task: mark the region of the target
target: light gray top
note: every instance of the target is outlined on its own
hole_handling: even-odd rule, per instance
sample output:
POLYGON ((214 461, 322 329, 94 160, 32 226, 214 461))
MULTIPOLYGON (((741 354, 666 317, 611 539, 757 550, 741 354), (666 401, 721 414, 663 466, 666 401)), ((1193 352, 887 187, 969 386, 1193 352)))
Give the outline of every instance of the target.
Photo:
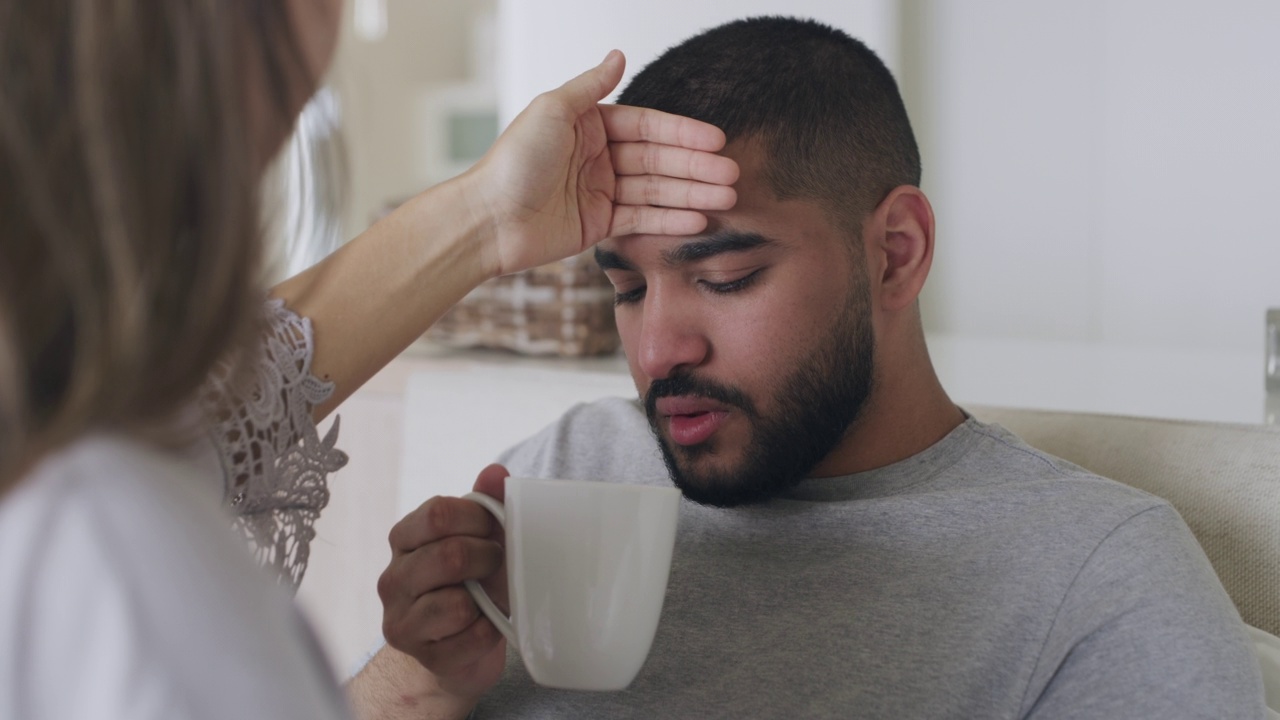
MULTIPOLYGON (((808 480, 787 497, 754 507, 718 510, 684 501, 664 611, 648 662, 628 691, 590 694, 534 687, 517 656, 510 652, 504 679, 478 706, 475 717, 763 718, 767 717, 988 718, 1264 718, 1262 679, 1243 624, 1189 530, 1168 503, 1035 450, 1002 428, 970 419, 933 447, 894 465, 851 476, 808 480)), ((555 424, 501 458, 514 475, 667 483, 666 472, 638 402, 611 399, 576 407, 555 424)))
POLYGON ((340 422, 336 416, 324 438, 320 437, 311 411, 331 396, 335 385, 313 376, 314 338, 310 320, 287 309, 281 299, 268 299, 263 307, 266 332, 257 346, 251 383, 234 383, 228 366, 222 365, 210 375, 201 394, 202 409, 208 421, 211 458, 220 462, 224 486, 223 501, 234 511, 233 529, 246 540, 257 561, 272 571, 280 583, 295 592, 304 575, 309 558, 309 545, 315 534, 313 526, 329 499, 327 477, 347 464, 346 454, 335 448, 340 422))

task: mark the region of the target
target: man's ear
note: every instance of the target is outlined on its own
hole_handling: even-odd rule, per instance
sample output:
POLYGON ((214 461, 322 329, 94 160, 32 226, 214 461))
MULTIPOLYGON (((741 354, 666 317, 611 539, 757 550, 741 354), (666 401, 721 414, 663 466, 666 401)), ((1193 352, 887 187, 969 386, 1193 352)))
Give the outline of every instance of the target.
POLYGON ((874 211, 867 229, 872 233, 867 249, 871 255, 872 267, 878 269, 880 274, 874 292, 878 293, 881 307, 890 311, 901 310, 911 305, 917 298, 930 270, 934 248, 934 217, 930 202, 918 187, 904 185, 893 189, 874 211))

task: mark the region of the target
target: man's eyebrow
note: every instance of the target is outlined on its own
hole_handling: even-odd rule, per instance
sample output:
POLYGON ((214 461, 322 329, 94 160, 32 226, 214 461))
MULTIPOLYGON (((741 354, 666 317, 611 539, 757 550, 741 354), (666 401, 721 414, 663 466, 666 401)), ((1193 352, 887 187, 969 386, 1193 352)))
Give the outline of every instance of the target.
POLYGON ((662 253, 663 261, 670 266, 680 266, 725 253, 742 252, 771 244, 771 240, 757 233, 729 231, 722 230, 702 238, 685 243, 662 253))
POLYGON ((594 249, 594 257, 597 264, 601 270, 612 270, 635 271, 634 265, 614 251, 606 250, 596 246, 594 249))
MULTIPOLYGON (((729 231, 721 231, 699 239, 690 241, 662 253, 662 259, 668 266, 680 266, 725 253, 742 252, 772 244, 771 240, 757 233, 729 231)), ((617 252, 596 246, 594 250, 595 261, 601 270, 635 271, 636 267, 617 252)))

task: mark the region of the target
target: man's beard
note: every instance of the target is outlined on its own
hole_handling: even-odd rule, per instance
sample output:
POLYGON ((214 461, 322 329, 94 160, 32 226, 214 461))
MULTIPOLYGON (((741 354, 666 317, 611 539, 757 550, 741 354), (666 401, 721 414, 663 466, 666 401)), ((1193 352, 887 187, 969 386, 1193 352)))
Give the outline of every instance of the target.
POLYGON ((761 415, 752 400, 739 390, 683 372, 652 383, 645 396, 646 413, 673 482, 690 499, 701 504, 724 507, 764 502, 794 487, 836 447, 865 404, 872 387, 874 338, 869 321, 869 300, 865 283, 851 288, 850 297, 830 333, 777 388, 773 398, 775 408, 767 418, 761 415), (750 424, 751 432, 741 461, 733 469, 696 471, 694 462, 714 452, 708 443, 689 446, 674 445, 661 434, 656 406, 658 399, 672 396, 705 397, 737 409, 750 424))

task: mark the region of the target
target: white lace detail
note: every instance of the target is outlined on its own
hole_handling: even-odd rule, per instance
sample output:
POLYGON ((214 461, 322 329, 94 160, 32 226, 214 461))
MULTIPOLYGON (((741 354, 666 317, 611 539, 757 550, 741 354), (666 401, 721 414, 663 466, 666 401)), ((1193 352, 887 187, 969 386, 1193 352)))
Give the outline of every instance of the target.
POLYGON ((212 421, 211 436, 222 463, 225 482, 224 500, 235 513, 234 525, 247 540, 260 564, 274 571, 279 582, 296 590, 306 569, 314 523, 329 500, 326 477, 348 463, 346 454, 335 448, 339 427, 338 418, 322 440, 311 416, 312 408, 332 395, 334 385, 310 374, 314 345, 310 321, 285 308, 282 300, 273 299, 264 304, 269 328, 260 347, 252 384, 237 392, 224 373, 214 373, 201 404, 212 421))

